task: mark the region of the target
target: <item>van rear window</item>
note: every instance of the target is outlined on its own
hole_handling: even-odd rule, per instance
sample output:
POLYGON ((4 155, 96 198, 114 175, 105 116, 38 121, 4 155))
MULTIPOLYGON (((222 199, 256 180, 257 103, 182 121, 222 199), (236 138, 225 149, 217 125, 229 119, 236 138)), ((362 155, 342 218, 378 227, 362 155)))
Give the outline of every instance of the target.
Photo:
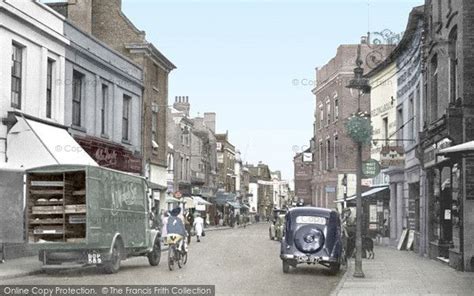
POLYGON ((326 223, 326 219, 322 217, 312 216, 298 216, 296 219, 296 223, 301 224, 316 224, 325 225, 326 223))

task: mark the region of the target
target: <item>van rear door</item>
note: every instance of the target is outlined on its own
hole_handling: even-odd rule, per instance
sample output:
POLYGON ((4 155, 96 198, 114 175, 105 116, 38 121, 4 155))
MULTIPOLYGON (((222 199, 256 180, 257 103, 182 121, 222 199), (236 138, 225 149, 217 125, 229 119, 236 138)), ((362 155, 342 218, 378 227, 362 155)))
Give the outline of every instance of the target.
POLYGON ((0 243, 22 243, 26 241, 25 234, 25 209, 24 186, 24 172, 20 171, 6 170, 0 170, 0 243))

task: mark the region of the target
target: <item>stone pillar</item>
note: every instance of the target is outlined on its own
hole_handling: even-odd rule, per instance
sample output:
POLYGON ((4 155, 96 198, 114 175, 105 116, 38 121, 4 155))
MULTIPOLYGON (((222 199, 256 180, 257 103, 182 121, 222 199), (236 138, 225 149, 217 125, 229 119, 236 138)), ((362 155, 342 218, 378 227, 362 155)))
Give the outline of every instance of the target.
POLYGON ((397 238, 397 225, 396 220, 397 222, 397 198, 396 200, 397 188, 396 183, 391 183, 390 186, 390 237, 393 241, 397 238))
POLYGON ((400 237, 403 230, 404 221, 403 223, 404 215, 404 204, 403 187, 403 183, 399 182, 400 183, 396 183, 397 191, 396 189, 397 209, 397 222, 396 220, 397 226, 397 231, 396 236, 397 234, 397 239, 400 238, 400 237))

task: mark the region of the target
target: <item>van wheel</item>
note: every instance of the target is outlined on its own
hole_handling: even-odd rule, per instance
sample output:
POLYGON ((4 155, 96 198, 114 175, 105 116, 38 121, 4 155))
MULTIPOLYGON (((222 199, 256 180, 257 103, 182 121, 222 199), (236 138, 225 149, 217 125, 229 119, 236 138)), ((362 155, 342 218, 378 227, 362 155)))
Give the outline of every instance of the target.
POLYGON ((290 267, 289 263, 285 260, 284 261, 283 259, 282 264, 283 273, 289 273, 290 267))
POLYGON ((161 257, 161 246, 159 238, 157 237, 155 240, 152 251, 147 254, 148 259, 149 263, 151 266, 155 266, 159 265, 161 257))
POLYGON ((108 274, 113 274, 117 273, 120 268, 121 258, 122 254, 121 249, 121 247, 118 241, 116 241, 113 246, 112 250, 112 254, 110 259, 111 260, 103 264, 103 271, 108 274))

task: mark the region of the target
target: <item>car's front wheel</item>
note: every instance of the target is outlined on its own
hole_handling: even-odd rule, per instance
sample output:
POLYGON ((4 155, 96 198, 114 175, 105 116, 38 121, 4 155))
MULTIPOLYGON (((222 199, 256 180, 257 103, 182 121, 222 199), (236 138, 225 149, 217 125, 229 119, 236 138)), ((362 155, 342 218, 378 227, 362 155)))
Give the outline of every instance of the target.
POLYGON ((283 273, 289 273, 290 268, 290 264, 285 260, 283 260, 282 263, 282 267, 283 273))

